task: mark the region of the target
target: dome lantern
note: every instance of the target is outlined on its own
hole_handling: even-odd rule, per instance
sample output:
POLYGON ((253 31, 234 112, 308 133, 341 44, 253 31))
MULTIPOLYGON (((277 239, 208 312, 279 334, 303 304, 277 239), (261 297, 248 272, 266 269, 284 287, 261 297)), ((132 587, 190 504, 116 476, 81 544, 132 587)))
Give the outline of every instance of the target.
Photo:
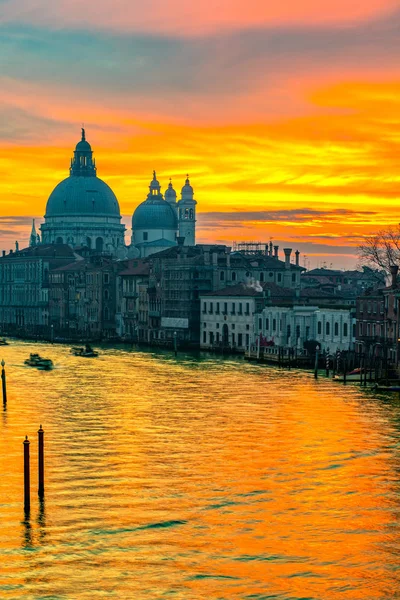
POLYGON ((156 172, 157 171, 153 170, 153 178, 151 182, 149 188, 151 197, 152 196, 157 196, 161 194, 161 187, 156 177, 156 172))
POLYGON ((176 201, 177 196, 176 192, 173 187, 172 181, 171 178, 167 189, 165 193, 165 200, 169 202, 175 203, 176 201))
POLYGON ((82 126, 81 133, 81 140, 77 144, 74 152, 74 156, 71 161, 70 172, 70 176, 75 176, 96 177, 96 167, 95 162, 93 159, 93 152, 90 145, 87 141, 85 135, 85 130, 82 126))

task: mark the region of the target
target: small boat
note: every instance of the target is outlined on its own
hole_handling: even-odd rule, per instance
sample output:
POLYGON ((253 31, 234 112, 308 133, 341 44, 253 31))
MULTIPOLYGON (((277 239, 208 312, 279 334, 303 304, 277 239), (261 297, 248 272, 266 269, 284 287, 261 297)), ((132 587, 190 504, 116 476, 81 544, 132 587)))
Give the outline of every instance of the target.
POLYGON ((97 351, 93 350, 91 346, 88 344, 86 344, 85 347, 73 347, 71 348, 71 352, 74 356, 87 357, 98 357, 99 353, 97 351))
POLYGON ((5 338, 0 338, 0 346, 5 346, 10 344, 6 341, 6 339, 5 338))
POLYGON ((24 361, 26 365, 30 366, 35 367, 41 370, 51 370, 53 367, 53 363, 51 359, 42 358, 39 354, 35 353, 31 353, 30 358, 24 361))
POLYGON ((387 386, 377 384, 377 385, 374 386, 374 391, 379 392, 400 392, 400 385, 391 386, 387 385, 387 386))
MULTIPOLYGON (((364 369, 358 368, 357 368, 352 371, 346 374, 346 381, 356 381, 360 382, 361 380, 361 375, 365 376, 365 372, 364 369)), ((344 376, 342 375, 335 375, 333 380, 340 381, 344 382, 344 376)))

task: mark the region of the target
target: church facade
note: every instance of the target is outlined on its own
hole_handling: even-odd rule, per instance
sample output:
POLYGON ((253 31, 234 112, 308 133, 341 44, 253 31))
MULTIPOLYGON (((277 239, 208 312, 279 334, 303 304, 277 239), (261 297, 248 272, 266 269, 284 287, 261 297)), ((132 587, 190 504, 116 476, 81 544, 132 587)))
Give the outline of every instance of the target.
POLYGON ((87 248, 122 259, 128 257, 144 257, 177 244, 178 240, 185 245, 195 245, 196 211, 196 203, 188 175, 181 192, 181 198, 177 200, 177 195, 170 181, 164 197, 154 171, 147 198, 133 212, 131 245, 125 246, 125 227, 121 222, 121 217, 119 203, 112 189, 97 176, 97 169, 92 149, 82 128, 81 139, 76 146, 70 166, 69 176, 58 184, 50 195, 47 203, 44 223, 40 226, 41 238, 37 234, 33 223, 29 246, 35 246, 39 244, 66 244, 73 248, 87 248))

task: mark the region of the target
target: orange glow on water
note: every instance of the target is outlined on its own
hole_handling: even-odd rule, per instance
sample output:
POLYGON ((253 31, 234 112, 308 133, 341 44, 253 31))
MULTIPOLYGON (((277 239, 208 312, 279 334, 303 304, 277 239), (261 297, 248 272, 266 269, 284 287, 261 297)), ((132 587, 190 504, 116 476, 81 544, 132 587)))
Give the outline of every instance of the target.
POLYGON ((396 483, 399 464, 397 450, 399 405, 396 399, 384 402, 353 386, 344 387, 308 374, 247 365, 240 360, 188 357, 104 349, 96 363, 72 357, 64 346, 35 346, 35 350, 54 359, 57 369, 46 374, 21 366, 32 346, 16 343, 3 350, 8 369, 9 401, 1 419, 0 548, 6 555, 0 580, 3 598, 22 598, 35 595, 93 597, 93 593, 113 593, 121 597, 155 597, 174 593, 179 597, 227 599, 255 595, 297 598, 312 597, 334 600, 344 593, 353 600, 396 596, 399 560, 395 545, 398 534, 396 483), (29 522, 22 520, 22 441, 26 432, 31 436, 32 506, 29 522), (45 429, 46 495, 42 508, 36 498, 36 432, 40 421, 45 429))

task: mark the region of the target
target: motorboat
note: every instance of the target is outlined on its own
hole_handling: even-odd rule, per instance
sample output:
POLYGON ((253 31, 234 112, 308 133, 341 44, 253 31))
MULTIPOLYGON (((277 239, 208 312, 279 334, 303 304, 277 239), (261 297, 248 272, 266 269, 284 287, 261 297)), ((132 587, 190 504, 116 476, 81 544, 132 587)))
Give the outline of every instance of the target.
POLYGON ((24 361, 26 365, 30 366, 35 367, 41 370, 50 370, 54 367, 52 360, 41 357, 39 354, 35 353, 31 353, 30 358, 24 361))
POLYGON ((71 352, 74 356, 87 357, 98 357, 99 353, 92 348, 89 344, 86 344, 85 347, 73 347, 71 348, 71 352))
POLYGON ((5 338, 0 338, 0 346, 4 346, 9 345, 9 344, 5 338))

